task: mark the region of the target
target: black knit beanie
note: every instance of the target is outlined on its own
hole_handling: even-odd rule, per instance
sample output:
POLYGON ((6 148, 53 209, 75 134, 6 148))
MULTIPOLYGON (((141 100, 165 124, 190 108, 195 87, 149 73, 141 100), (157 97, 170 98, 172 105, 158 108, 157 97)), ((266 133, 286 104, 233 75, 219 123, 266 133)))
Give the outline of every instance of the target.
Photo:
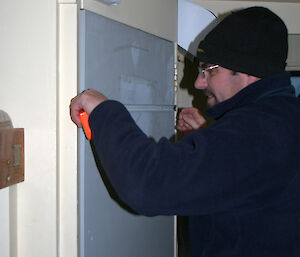
POLYGON ((251 7, 239 11, 233 12, 221 21, 200 43, 197 52, 197 58, 202 62, 213 64, 217 64, 225 68, 255 76, 261 78, 285 71, 288 48, 287 37, 287 29, 283 21, 275 14, 268 9, 263 7, 251 7))

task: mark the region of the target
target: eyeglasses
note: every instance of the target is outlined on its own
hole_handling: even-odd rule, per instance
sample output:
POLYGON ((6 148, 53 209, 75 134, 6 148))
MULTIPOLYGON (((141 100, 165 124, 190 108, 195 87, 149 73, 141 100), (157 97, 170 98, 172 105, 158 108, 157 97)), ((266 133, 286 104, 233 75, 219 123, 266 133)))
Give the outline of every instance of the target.
POLYGON ((200 74, 202 78, 205 78, 205 71, 209 71, 211 70, 219 67, 219 65, 215 65, 209 66, 209 64, 201 64, 203 65, 199 65, 198 68, 200 74))

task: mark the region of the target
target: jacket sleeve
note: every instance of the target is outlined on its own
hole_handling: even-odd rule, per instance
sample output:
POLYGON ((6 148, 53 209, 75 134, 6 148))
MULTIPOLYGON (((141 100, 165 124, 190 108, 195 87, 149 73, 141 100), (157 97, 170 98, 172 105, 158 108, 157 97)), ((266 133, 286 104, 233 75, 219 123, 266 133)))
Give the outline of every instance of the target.
MULTIPOLYGON (((280 169, 273 169, 277 164, 273 162, 274 157, 269 148, 276 147, 270 137, 270 142, 262 146, 258 143, 266 135, 258 136, 255 127, 245 130, 247 119, 236 122, 235 116, 224 120, 209 128, 197 131, 192 133, 179 142, 173 143, 162 137, 158 142, 154 142, 145 135, 137 126, 129 113, 123 105, 116 101, 108 100, 96 107, 90 116, 90 124, 98 156, 106 173, 120 198, 140 214, 149 216, 156 215, 201 215, 232 210, 241 211, 261 207, 288 183, 289 177, 281 178, 280 169), (274 167, 264 165, 271 162, 274 167), (262 159, 262 155, 271 161, 262 159), (268 172, 261 172, 263 168, 268 172)), ((277 140, 275 144, 281 144, 277 140)))

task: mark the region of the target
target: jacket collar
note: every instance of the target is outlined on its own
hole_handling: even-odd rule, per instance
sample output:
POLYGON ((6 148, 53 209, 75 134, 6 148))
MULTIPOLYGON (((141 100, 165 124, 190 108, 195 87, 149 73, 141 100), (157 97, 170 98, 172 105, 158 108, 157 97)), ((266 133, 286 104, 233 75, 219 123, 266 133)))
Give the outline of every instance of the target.
POLYGON ((277 95, 283 95, 293 97, 295 97, 295 91, 293 86, 291 85, 289 72, 284 72, 279 74, 273 75, 259 80, 249 85, 227 100, 218 104, 211 108, 206 111, 207 115, 215 119, 219 118, 227 112, 231 110, 248 104, 255 103, 260 100, 265 98, 277 95))

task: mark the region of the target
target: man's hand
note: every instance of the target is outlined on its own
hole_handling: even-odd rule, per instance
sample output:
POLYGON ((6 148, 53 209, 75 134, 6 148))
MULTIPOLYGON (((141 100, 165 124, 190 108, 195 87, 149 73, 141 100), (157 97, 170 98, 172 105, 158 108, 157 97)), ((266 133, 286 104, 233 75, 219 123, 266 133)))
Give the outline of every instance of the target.
POLYGON ((83 126, 82 125, 79 118, 79 112, 84 111, 89 115, 93 110, 93 109, 101 103, 109 99, 104 96, 104 95, 92 89, 87 89, 72 99, 70 105, 70 115, 73 122, 79 127, 83 126))
POLYGON ((206 121, 197 108, 189 107, 191 108, 185 108, 180 112, 178 122, 177 129, 182 132, 184 133, 193 131, 205 126, 206 122, 206 121))

